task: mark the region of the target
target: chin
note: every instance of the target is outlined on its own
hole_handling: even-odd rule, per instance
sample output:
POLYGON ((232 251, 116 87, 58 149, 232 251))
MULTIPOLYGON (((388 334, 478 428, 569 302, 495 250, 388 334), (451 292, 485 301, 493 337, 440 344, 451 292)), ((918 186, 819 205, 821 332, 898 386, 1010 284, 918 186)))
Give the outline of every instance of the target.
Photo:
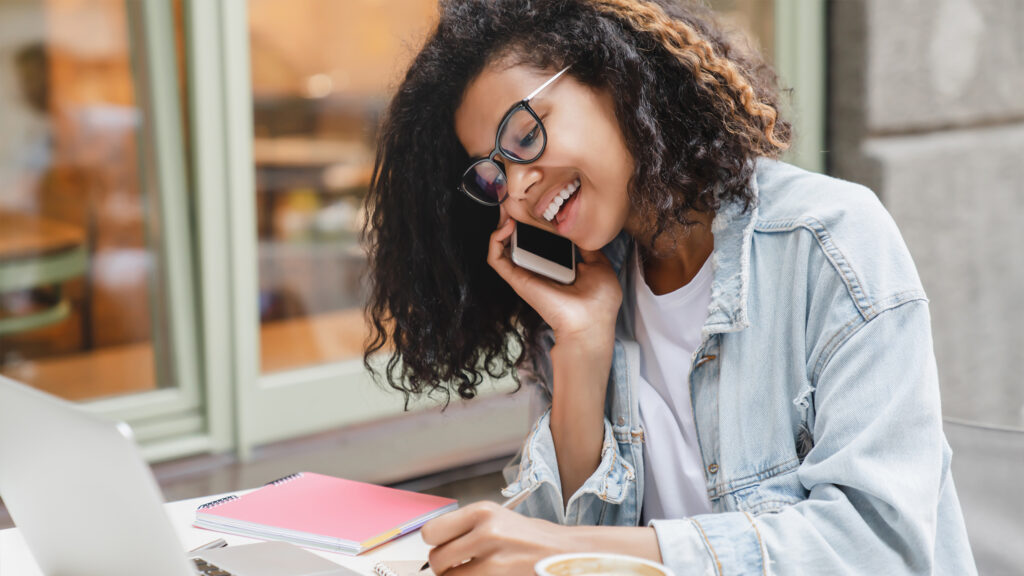
POLYGON ((618 235, 614 235, 606 240, 602 238, 596 238, 592 236, 582 239, 575 244, 581 249, 591 251, 597 251, 601 249, 613 240, 618 235))

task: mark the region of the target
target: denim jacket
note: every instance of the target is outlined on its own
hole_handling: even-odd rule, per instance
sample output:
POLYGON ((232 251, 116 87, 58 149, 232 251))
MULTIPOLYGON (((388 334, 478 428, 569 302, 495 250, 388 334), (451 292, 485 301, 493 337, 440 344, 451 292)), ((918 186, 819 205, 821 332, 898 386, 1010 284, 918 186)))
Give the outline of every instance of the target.
MULTIPOLYGON (((700 347, 693 353, 689 384, 707 491, 714 512, 686 518, 652 520, 664 563, 679 576, 753 574, 976 574, 950 469, 951 451, 943 435, 937 375, 927 301, 914 264, 893 220, 872 192, 859 185, 808 172, 780 162, 760 158, 751 184, 757 200, 749 211, 737 203, 723 205, 713 220, 713 291, 700 347)), ((631 240, 624 234, 603 249, 618 272, 623 292, 607 394, 603 445, 599 467, 564 504, 549 421, 552 379, 549 355, 519 367, 523 381, 537 384, 546 405, 519 453, 505 469, 506 497, 531 489, 518 511, 563 524, 638 526, 644 489, 643 434, 638 407, 639 353, 633 330, 634 296, 631 289, 631 240)), ((541 336, 546 347, 554 344, 550 330, 541 336)))

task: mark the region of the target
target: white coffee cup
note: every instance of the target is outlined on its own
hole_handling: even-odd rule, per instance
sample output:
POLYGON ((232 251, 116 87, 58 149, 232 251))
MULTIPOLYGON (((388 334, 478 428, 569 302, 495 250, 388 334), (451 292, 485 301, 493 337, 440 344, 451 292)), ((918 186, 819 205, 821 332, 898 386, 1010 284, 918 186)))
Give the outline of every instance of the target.
POLYGON ((552 556, 544 559, 535 564, 534 570, 537 576, 674 576, 673 572, 663 565, 651 561, 636 557, 614 554, 592 553, 575 553, 552 556))

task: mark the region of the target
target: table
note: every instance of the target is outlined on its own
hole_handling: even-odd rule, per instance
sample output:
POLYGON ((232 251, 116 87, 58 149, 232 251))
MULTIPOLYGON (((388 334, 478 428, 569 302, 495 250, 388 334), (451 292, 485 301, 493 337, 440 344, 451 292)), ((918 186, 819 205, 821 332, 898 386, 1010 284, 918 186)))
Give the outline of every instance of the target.
MULTIPOLYGON (((422 562, 426 560, 429 548, 423 541, 418 530, 357 556, 349 556, 316 550, 311 551, 332 561, 368 576, 373 575, 372 568, 377 561, 396 561, 413 560, 422 562)), ((228 494, 223 494, 167 503, 165 508, 183 546, 183 553, 217 538, 223 538, 231 545, 259 542, 254 539, 195 528, 191 526, 196 508, 203 503, 223 497, 228 494)), ((0 531, 0 576, 42 576, 18 529, 14 528, 0 531)), ((241 491, 233 494, 242 494, 248 491, 241 491)))
MULTIPOLYGON (((47 285, 56 285, 59 291, 64 282, 84 274, 87 268, 87 257, 84 231, 74 226, 36 216, 0 211, 0 294, 47 285)), ((30 330, 60 321, 71 311, 67 297, 61 296, 56 304, 40 312, 25 316, 0 319, 0 335, 30 330)))

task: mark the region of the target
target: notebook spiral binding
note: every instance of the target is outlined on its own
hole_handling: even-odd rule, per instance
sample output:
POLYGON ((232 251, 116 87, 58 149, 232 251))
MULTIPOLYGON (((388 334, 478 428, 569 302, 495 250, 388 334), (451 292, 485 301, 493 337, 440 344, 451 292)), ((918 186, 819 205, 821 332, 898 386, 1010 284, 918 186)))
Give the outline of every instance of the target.
POLYGON ((283 477, 273 481, 267 483, 266 485, 272 485, 277 486, 302 477, 304 473, 298 472, 283 477))
POLYGON ((230 496, 213 501, 200 505, 196 510, 203 510, 215 507, 227 502, 239 499, 239 497, 235 495, 230 496))
POLYGON ((398 576, 398 573, 393 570, 384 563, 382 562, 377 562, 373 568, 374 573, 378 576, 398 576))

